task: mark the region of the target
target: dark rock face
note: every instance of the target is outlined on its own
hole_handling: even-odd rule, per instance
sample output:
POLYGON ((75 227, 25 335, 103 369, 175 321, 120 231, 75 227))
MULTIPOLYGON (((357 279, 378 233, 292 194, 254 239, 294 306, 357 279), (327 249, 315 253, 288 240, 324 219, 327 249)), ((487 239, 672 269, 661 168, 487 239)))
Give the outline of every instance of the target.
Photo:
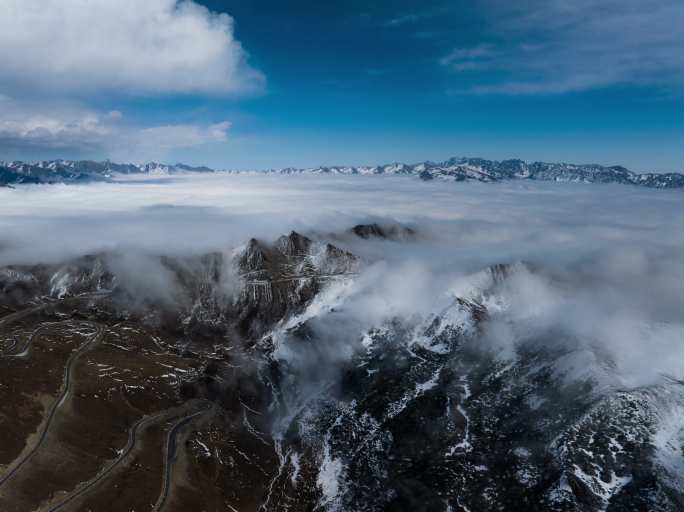
POLYGON ((8 168, 4 166, 0 166, 0 186, 6 186, 12 184, 35 184, 40 183, 39 179, 30 175, 26 175, 18 171, 8 168))
POLYGON ((433 175, 428 171, 426 170, 424 170, 419 173, 419 178, 424 181, 430 181, 434 179, 433 175))
POLYGON ((113 289, 115 282, 114 276, 108 269, 104 258, 100 256, 86 256, 62 265, 40 265, 28 267, 18 266, 6 267, 0 270, 0 303, 20 305, 30 300, 48 297, 59 299, 80 294, 100 292, 113 289))
POLYGON ((69 295, 76 295, 84 293, 111 290, 115 284, 115 280, 114 276, 108 268, 104 258, 96 256, 85 256, 65 266, 60 267, 50 278, 50 295, 59 298, 69 295))
POLYGON ((40 297, 43 293, 39 279, 32 273, 17 267, 7 267, 0 270, 0 299, 4 305, 19 305, 24 304, 36 297, 40 297))
POLYGON ((377 238, 395 240, 408 240, 414 238, 416 234, 415 230, 409 227, 398 225, 381 226, 376 223, 371 224, 362 224, 354 226, 351 231, 357 236, 364 239, 377 238))
POLYGON ((238 266, 244 285, 241 291, 237 306, 240 330, 247 336, 257 337, 263 334, 278 321, 289 315, 294 314, 311 301, 321 288, 322 282, 327 281, 353 273, 359 264, 356 257, 330 244, 324 243, 315 243, 307 237, 293 231, 289 235, 281 237, 271 246, 253 239, 249 241, 243 252, 238 258, 238 266))

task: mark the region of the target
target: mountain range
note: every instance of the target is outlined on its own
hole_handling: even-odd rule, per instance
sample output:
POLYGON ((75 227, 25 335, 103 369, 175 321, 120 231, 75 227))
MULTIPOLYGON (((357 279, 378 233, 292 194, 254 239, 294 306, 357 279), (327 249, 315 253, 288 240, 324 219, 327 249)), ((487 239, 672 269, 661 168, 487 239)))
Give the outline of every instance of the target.
POLYGON ((350 322, 357 295, 348 292, 367 262, 345 249, 346 242, 393 244, 395 250, 416 242, 414 229, 398 225, 359 225, 324 239, 292 232, 273 240, 251 239, 231 250, 184 258, 160 256, 158 260, 173 284, 162 302, 125 275, 115 253, 85 256, 61 264, 0 267, 0 400, 2 416, 17 419, 0 422, 4 442, 0 454, 0 487, 0 509, 15 512, 31 510, 146 510, 169 499, 171 510, 234 510, 406 511, 530 511, 575 512, 680 511, 684 505, 684 385, 670 377, 637 388, 624 388, 612 355, 554 330, 526 331, 508 357, 488 348, 488 326, 514 307, 509 286, 524 277, 558 279, 541 267, 520 262, 490 266, 470 276, 458 295, 444 296, 441 305, 428 315, 396 316, 363 328, 350 322), (20 462, 42 420, 44 439, 31 460, 20 462), (58 421, 43 420, 41 401, 57 404, 52 413, 58 421), (53 463, 66 453, 72 462, 55 475, 53 463), (73 393, 67 385, 73 364, 73 393))
POLYGON ((617 183, 663 189, 684 188, 684 173, 637 173, 620 166, 604 166, 596 164, 578 164, 535 162, 530 163, 517 159, 510 159, 501 161, 463 157, 450 159, 441 163, 425 162, 414 164, 395 163, 377 166, 330 166, 307 168, 288 168, 259 171, 241 170, 217 170, 206 167, 195 167, 182 164, 167 165, 158 163, 136 164, 123 164, 111 162, 56 160, 31 162, 9 161, 0 161, 0 186, 19 184, 35 184, 72 183, 109 180, 118 175, 142 174, 153 175, 164 175, 182 173, 210 173, 217 172, 241 174, 271 174, 294 175, 304 174, 327 175, 397 175, 414 176, 426 181, 430 180, 496 182, 510 180, 529 180, 586 183, 617 183))

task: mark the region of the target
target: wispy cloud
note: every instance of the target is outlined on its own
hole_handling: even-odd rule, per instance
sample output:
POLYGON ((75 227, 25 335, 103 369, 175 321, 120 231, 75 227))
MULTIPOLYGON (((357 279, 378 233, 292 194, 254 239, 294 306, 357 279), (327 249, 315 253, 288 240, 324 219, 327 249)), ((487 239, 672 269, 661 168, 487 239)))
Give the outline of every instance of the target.
POLYGON ((659 0, 653 3, 637 0, 528 0, 512 5, 484 1, 486 17, 490 21, 486 34, 489 40, 496 40, 496 45, 483 44, 470 50, 457 48, 440 60, 441 64, 453 72, 486 68, 498 71, 496 79, 483 75, 472 90, 481 93, 527 94, 557 94, 615 85, 633 84, 681 88, 684 84, 684 40, 681 29, 684 24, 684 3, 678 0, 659 0), (485 56, 476 53, 480 47, 488 48, 485 56))
POLYGON ((385 22, 385 26, 392 27, 397 27, 408 24, 418 21, 422 17, 417 13, 405 13, 389 19, 385 22))
POLYGON ((226 121, 213 124, 177 124, 138 126, 128 123, 120 111, 99 112, 75 106, 48 109, 20 103, 5 97, 0 102, 2 113, 0 117, 0 150, 10 150, 29 153, 35 151, 74 152, 78 154, 102 154, 127 161, 164 158, 170 152, 177 149, 198 146, 214 142, 227 141, 230 123, 226 121))
POLYGON ((440 64, 446 67, 452 71, 458 72, 481 69, 491 66, 497 54, 492 44, 484 43, 473 47, 465 48, 455 48, 447 55, 440 59, 440 64))
POLYGON ((399 12, 393 16, 388 18, 382 23, 385 27, 396 28, 414 25, 424 21, 431 20, 436 17, 448 13, 452 8, 449 3, 435 2, 428 4, 421 8, 417 8, 413 10, 399 12))

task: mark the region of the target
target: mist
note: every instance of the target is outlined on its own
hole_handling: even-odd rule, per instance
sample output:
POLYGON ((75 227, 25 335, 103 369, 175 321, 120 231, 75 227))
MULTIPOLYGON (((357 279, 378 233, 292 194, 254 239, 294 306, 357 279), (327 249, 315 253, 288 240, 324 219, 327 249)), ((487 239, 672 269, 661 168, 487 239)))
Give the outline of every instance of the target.
MULTIPOLYGON (((170 278, 147 257, 163 255, 194 256, 213 251, 228 253, 252 237, 269 241, 292 230, 327 239, 362 258, 362 273, 354 279, 331 285, 298 317, 279 327, 285 329, 307 318, 316 318, 314 325, 326 338, 312 361, 300 362, 308 371, 321 361, 343 362, 353 355, 363 331, 394 318, 424 317, 447 306, 454 297, 472 295, 483 302, 477 284, 482 270, 493 264, 524 262, 498 292, 486 329, 487 347, 501 357, 515 357, 516 346, 538 339, 562 339, 583 354, 606 355, 618 369, 611 385, 633 387, 654 383, 664 375, 684 380, 684 202, 680 191, 660 191, 617 185, 592 185, 525 182, 500 184, 424 182, 404 177, 275 176, 217 174, 128 179, 85 185, 21 186, 16 189, 0 189, 0 265, 54 263, 86 254, 113 252, 123 255, 115 269, 125 281, 142 283, 136 293, 173 294, 170 278), (366 222, 399 223, 415 228, 417 236, 411 241, 363 240, 347 233, 353 225, 366 222), (145 277, 137 281, 136 271, 145 277)), ((284 343, 278 347, 277 356, 292 361, 300 356, 284 343)))

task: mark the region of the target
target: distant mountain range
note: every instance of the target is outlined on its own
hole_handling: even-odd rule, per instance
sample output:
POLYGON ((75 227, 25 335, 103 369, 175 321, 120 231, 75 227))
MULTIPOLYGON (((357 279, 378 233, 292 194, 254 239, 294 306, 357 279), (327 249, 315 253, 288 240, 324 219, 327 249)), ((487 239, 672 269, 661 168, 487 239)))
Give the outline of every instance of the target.
POLYGON ((603 166, 596 164, 578 164, 537 162, 531 163, 516 159, 498 161, 479 158, 452 158, 442 163, 426 162, 414 164, 396 163, 378 166, 340 166, 305 168, 288 168, 260 171, 216 170, 206 167, 194 167, 181 164, 169 165, 156 163, 138 164, 121 164, 110 162, 59 160, 32 162, 0 162, 0 185, 70 183, 93 181, 106 181, 117 175, 145 174, 150 175, 164 175, 182 173, 208 173, 219 172, 241 174, 276 174, 291 175, 295 174, 374 175, 399 175, 416 176, 423 180, 471 181, 492 182, 520 179, 544 181, 591 183, 615 183, 637 185, 653 188, 684 188, 684 173, 635 173, 621 166, 603 166))

